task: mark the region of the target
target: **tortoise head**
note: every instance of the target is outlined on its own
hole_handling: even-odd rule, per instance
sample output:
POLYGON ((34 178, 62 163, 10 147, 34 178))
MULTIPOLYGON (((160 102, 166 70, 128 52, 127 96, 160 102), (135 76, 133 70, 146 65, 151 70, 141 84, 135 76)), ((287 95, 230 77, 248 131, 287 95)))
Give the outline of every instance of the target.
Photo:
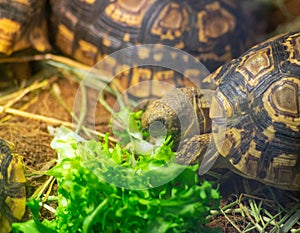
POLYGON ((142 117, 142 127, 148 131, 152 137, 171 135, 174 143, 174 149, 176 149, 186 140, 196 135, 210 131, 210 121, 208 117, 208 106, 203 96, 200 91, 194 88, 181 88, 179 89, 175 89, 170 92, 160 99, 152 101, 148 106, 142 117))

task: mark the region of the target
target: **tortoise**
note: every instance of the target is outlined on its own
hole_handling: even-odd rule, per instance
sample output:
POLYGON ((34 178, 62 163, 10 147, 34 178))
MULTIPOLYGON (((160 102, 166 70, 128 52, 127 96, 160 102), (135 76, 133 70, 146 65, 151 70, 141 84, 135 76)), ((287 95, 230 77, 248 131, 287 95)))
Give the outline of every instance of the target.
POLYGON ((164 123, 165 131, 174 135, 178 147, 177 159, 179 163, 189 164, 202 161, 198 173, 202 174, 209 170, 216 159, 222 166, 229 167, 235 172, 245 177, 257 180, 265 184, 288 190, 300 190, 300 31, 276 36, 253 47, 239 57, 219 68, 215 73, 205 78, 206 82, 214 82, 218 87, 211 98, 203 94, 203 90, 192 88, 180 89, 150 103, 142 118, 142 124, 145 129, 150 129, 152 124, 156 125, 156 137, 162 125, 156 122, 164 123), (191 120, 192 110, 198 120, 197 125, 191 120), (188 121, 189 125, 180 125, 180 118, 184 124, 188 121), (194 133, 198 127, 198 134, 194 133))
POLYGON ((11 146, 9 146, 7 142, 0 138, 0 233, 10 232, 11 228, 10 226, 12 222, 19 221, 21 220, 25 212, 26 196, 26 191, 25 186, 26 180, 24 172, 24 168, 23 164, 22 157, 14 153, 13 152, 11 146))
MULTIPOLYGON (((60 1, 52 0, 48 3, 44 0, 18 0, 10 1, 0 0, 0 7, 0 52, 7 55, 25 48, 32 47, 41 52, 50 51, 49 39, 54 51, 62 53, 88 65, 93 65, 106 56, 123 48, 127 48, 134 45, 147 44, 161 44, 171 46, 185 51, 201 60, 207 68, 211 71, 240 54, 253 40, 247 22, 247 17, 244 13, 239 0, 206 0, 202 1, 190 0, 179 1, 175 0, 116 0, 112 1, 96 0, 91 1, 73 0, 60 1), (48 29, 49 37, 47 33, 47 25, 50 25, 48 29)), ((174 71, 161 67, 136 67, 118 75, 120 67, 132 67, 135 63, 135 59, 143 60, 147 54, 158 59, 174 60, 179 58, 171 54, 164 54, 160 50, 156 56, 149 51, 138 50, 136 54, 129 54, 125 58, 109 59, 101 68, 108 70, 119 77, 114 80, 121 90, 125 90, 143 80, 156 80, 168 82, 177 86, 187 85, 182 76, 174 71)), ((189 62, 185 56, 178 62, 186 64, 185 72, 196 77, 199 75, 193 66, 189 67, 189 62)), ((131 95, 147 97, 151 95, 153 90, 149 89, 131 95)))

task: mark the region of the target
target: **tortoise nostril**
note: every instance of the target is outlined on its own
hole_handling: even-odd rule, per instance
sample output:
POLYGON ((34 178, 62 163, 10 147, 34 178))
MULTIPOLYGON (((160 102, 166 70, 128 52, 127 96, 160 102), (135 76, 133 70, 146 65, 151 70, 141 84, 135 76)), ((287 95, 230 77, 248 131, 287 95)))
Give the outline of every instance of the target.
POLYGON ((150 136, 154 137, 165 136, 167 135, 167 131, 165 126, 163 122, 158 120, 153 122, 149 125, 149 132, 150 136))

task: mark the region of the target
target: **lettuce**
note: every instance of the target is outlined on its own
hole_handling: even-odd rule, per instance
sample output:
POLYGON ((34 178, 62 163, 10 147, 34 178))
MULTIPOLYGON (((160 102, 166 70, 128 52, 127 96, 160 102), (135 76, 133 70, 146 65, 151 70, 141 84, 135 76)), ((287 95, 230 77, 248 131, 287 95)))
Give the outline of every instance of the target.
POLYGON ((153 148, 152 152, 137 155, 128 148, 123 148, 117 143, 113 146, 109 145, 108 135, 102 142, 94 140, 85 140, 70 130, 62 127, 56 130, 52 146, 58 153, 58 163, 55 167, 48 171, 48 175, 54 176, 57 180, 58 188, 57 192, 58 204, 55 214, 56 218, 50 221, 46 220, 39 222, 38 217, 38 201, 35 200, 28 204, 35 218, 26 222, 13 224, 14 232, 32 233, 37 232, 82 232, 86 233, 95 232, 160 232, 220 232, 216 229, 209 229, 205 228, 206 218, 211 210, 219 207, 220 196, 218 190, 214 189, 210 183, 206 181, 200 184, 197 173, 198 165, 190 166, 185 166, 175 163, 174 154, 171 149, 172 144, 169 138, 159 145, 153 148))

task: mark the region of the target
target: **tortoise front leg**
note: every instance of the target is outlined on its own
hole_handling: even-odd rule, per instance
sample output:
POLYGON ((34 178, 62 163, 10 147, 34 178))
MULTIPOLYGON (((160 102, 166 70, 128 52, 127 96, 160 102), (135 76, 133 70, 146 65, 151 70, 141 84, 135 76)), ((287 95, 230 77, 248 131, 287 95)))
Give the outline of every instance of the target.
POLYGON ((215 145, 212 140, 212 136, 210 132, 205 134, 196 135, 190 138, 183 141, 182 146, 180 144, 178 150, 176 157, 177 162, 181 164, 189 165, 193 165, 200 162, 199 172, 200 176, 204 174, 214 166, 216 165, 216 162, 219 157, 218 151, 215 145))
POLYGON ((203 157, 203 156, 207 150, 208 146, 210 142, 211 138, 209 133, 205 133, 207 134, 196 135, 183 141, 179 146, 178 151, 176 158, 178 163, 188 165, 193 165, 202 161, 203 157))

